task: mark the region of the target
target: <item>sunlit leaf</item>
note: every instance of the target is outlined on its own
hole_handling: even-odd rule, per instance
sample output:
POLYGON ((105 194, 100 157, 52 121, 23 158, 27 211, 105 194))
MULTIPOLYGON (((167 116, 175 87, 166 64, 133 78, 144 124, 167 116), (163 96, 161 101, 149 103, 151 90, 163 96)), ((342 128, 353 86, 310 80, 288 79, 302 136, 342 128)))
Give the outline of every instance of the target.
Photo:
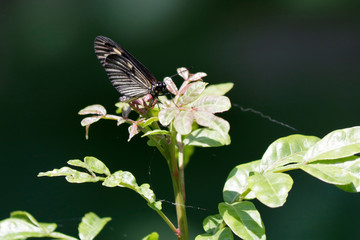
MULTIPOLYGON (((260 160, 251 162, 247 163, 236 166, 230 173, 225 183, 223 191, 223 195, 224 201, 228 203, 232 203, 239 200, 240 196, 249 190, 248 181, 249 175, 255 172, 260 172, 260 160)), ((253 191, 249 191, 243 199, 251 199, 255 198, 255 194, 253 191)))
POLYGON ((246 201, 241 202, 232 204, 222 203, 219 204, 219 211, 226 224, 231 228, 232 232, 241 238, 245 240, 259 240, 257 239, 265 240, 266 238, 265 233, 265 229, 259 213, 253 204, 253 203, 246 201))
POLYGON ((176 107, 173 107, 169 108, 165 108, 160 111, 158 116, 159 118, 160 123, 164 126, 166 126, 170 124, 170 123, 175 117, 179 112, 179 109, 176 107))
POLYGON ((129 135, 128 142, 137 134, 139 133, 138 127, 135 123, 131 125, 130 125, 128 129, 129 135))
POLYGON ((44 172, 40 172, 38 175, 38 177, 44 176, 53 177, 61 176, 65 176, 67 181, 73 183, 95 182, 99 181, 99 178, 95 176, 93 176, 87 173, 77 171, 68 167, 63 167, 60 169, 55 169, 51 171, 44 172))
POLYGON ((57 232, 54 232, 56 228, 56 224, 52 223, 40 223, 32 216, 29 213, 21 211, 16 211, 11 214, 10 218, 5 219, 0 222, 0 240, 16 240, 32 238, 42 238, 46 237, 67 240, 76 240, 76 238, 57 232))
POLYGON ((111 174, 109 170, 103 162, 98 159, 97 158, 88 156, 84 158, 84 161, 86 165, 86 168, 91 171, 101 174, 111 175, 109 174, 111 174))
POLYGON ((319 163, 312 163, 299 167, 303 170, 313 176, 325 182, 330 184, 343 185, 350 184, 353 180, 350 174, 339 166, 319 163))
POLYGON ((144 240, 158 240, 159 238, 159 234, 156 232, 154 232, 148 235, 141 239, 144 240))
POLYGON ((360 157, 356 156, 345 157, 347 158, 338 159, 321 161, 322 164, 334 165, 346 171, 352 178, 352 182, 348 184, 344 185, 340 185, 336 186, 343 190, 349 192, 360 192, 360 157))
POLYGON ((230 109, 231 105, 229 98, 224 96, 208 95, 207 95, 198 99, 194 102, 192 106, 198 110, 200 111, 204 111, 212 113, 217 113, 226 111, 230 109))
POLYGON ((297 135, 292 135, 285 137, 279 139, 274 142, 268 147, 261 160, 261 171, 268 171, 275 168, 279 166, 283 166, 290 163, 303 162, 303 157, 308 149, 316 143, 320 139, 313 136, 307 136, 301 135, 295 134, 297 135))
POLYGON ((156 129, 156 130, 149 131, 142 135, 141 137, 143 137, 151 135, 169 135, 169 131, 165 130, 156 129))
POLYGON ((145 120, 145 121, 140 123, 139 126, 143 127, 144 128, 150 125, 154 122, 159 120, 158 117, 152 117, 145 120))
POLYGON ((206 87, 202 94, 203 95, 224 95, 233 88, 234 84, 235 83, 230 82, 229 83, 213 84, 210 85, 206 87))
POLYGON ((150 189, 150 185, 145 183, 143 184, 139 187, 136 188, 136 191, 142 196, 149 202, 151 203, 156 201, 156 198, 154 192, 150 189))
POLYGON ((108 217, 104 218, 100 218, 94 213, 90 212, 85 215, 82 219, 81 223, 80 223, 78 228, 79 232, 79 236, 81 240, 91 240, 95 238, 103 228, 103 227, 112 219, 108 217))
POLYGON ((249 186, 254 193, 257 199, 261 202, 269 207, 273 208, 282 206, 285 202, 293 183, 293 181, 289 174, 281 173, 271 173, 271 172, 264 174, 256 173, 249 177, 248 182, 249 186))
POLYGON ((176 131, 182 135, 186 135, 190 133, 192 129, 192 125, 194 118, 194 116, 193 112, 189 111, 182 111, 175 116, 174 125, 176 131))
POLYGON ((96 104, 94 105, 88 106, 78 112, 79 115, 96 114, 99 115, 106 115, 106 110, 102 105, 96 104))
POLYGON ((207 83, 201 82, 195 82, 186 86, 186 90, 184 94, 179 98, 179 103, 183 105, 190 103, 194 101, 198 98, 205 88, 206 84, 207 83))
POLYGON ((325 137, 316 143, 313 147, 309 149, 304 158, 306 162, 310 162, 318 160, 332 159, 341 158, 353 155, 360 152, 360 127, 351 127, 353 128, 348 128, 334 131, 325 136, 325 137))
POLYGON ((197 72, 199 73, 191 74, 191 76, 186 80, 191 81, 197 81, 207 76, 207 74, 203 72, 197 72))
POLYGON ((215 214, 217 215, 212 215, 205 218, 203 222, 203 227, 205 232, 208 233, 213 234, 217 232, 222 228, 224 227, 224 222, 222 218, 219 214, 215 214))
POLYGON ((177 72, 179 76, 180 76, 185 80, 187 80, 189 76, 189 72, 187 68, 181 67, 182 68, 177 68, 177 72))
POLYGON ((115 186, 131 188, 131 189, 135 190, 136 187, 138 187, 135 177, 130 172, 126 171, 120 171, 122 170, 118 171, 109 176, 104 180, 103 185, 109 187, 115 187, 115 186))
POLYGON ((219 230, 215 233, 212 234, 208 233, 199 235, 194 239, 197 240, 234 240, 233 235, 230 229, 226 227, 224 228, 219 230))
POLYGON ((174 95, 177 95, 178 94, 178 90, 177 87, 173 81, 170 77, 165 77, 163 81, 164 82, 165 82, 167 90, 174 95))
POLYGON ((207 128, 199 128, 190 133, 184 140, 183 143, 186 145, 196 146, 203 147, 217 147, 227 145, 229 145, 231 141, 229 136, 228 133, 225 137, 217 131, 207 128))
POLYGON ((194 114, 196 121, 199 125, 210 128, 218 132, 219 133, 224 137, 222 138, 226 138, 230 129, 230 127, 229 123, 225 120, 221 118, 216 116, 211 113, 204 111, 195 111, 194 114))
POLYGON ((84 118, 81 122, 82 127, 83 126, 87 126, 92 124, 100 120, 103 116, 96 115, 98 116, 93 116, 84 118))

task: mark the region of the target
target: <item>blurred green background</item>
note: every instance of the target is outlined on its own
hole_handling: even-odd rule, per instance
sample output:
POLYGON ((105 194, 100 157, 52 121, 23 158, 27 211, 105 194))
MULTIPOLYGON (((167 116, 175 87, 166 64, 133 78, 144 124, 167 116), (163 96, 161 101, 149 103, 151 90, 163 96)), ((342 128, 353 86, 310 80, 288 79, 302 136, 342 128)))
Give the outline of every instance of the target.
MULTIPOLYGON (((113 121, 103 121, 90 128, 90 139, 86 141, 77 111, 86 106, 97 103, 105 106, 112 114, 119 95, 109 82, 93 51, 93 40, 98 35, 108 36, 125 48, 150 69, 159 80, 175 73, 177 67, 193 67, 192 72, 204 71, 209 75, 204 79, 210 83, 235 82, 235 87, 228 95, 234 103, 244 107, 250 107, 296 128, 297 132, 235 107, 222 116, 230 121, 232 142, 230 146, 211 149, 198 149, 187 168, 186 177, 189 224, 192 238, 202 232, 203 217, 217 212, 217 203, 222 201, 222 187, 229 172, 236 165, 261 158, 268 145, 278 138, 297 133, 322 137, 332 130, 359 125, 360 49, 360 2, 341 0, 204 1, 148 1, 77 1, 73 0, 49 1, 22 0, 18 1, 0 1, 1 92, 1 144, 0 219, 6 218, 12 210, 27 210, 41 221, 59 223, 59 231, 74 235, 81 218, 87 211, 93 211, 102 217, 109 216, 113 218, 97 239, 139 239, 153 231, 159 232, 161 239, 175 239, 165 223, 146 204, 137 194, 126 189, 108 189, 96 184, 69 184, 62 178, 36 178, 38 172, 61 167, 70 159, 94 156, 105 162, 113 172, 120 169, 131 171, 140 183, 149 182, 159 199, 173 201, 170 178, 165 162, 157 152, 146 146, 146 140, 136 136, 131 142, 127 142, 127 126, 116 127, 113 121)), ((332 186, 319 181, 299 171, 291 172, 294 179, 294 186, 284 207, 273 210, 255 202, 265 224, 268 239, 358 239, 360 235, 360 195, 346 193, 332 186)), ((168 203, 163 203, 164 210, 175 222, 175 207, 168 203)), ((175 77, 178 84, 182 81, 175 77)))

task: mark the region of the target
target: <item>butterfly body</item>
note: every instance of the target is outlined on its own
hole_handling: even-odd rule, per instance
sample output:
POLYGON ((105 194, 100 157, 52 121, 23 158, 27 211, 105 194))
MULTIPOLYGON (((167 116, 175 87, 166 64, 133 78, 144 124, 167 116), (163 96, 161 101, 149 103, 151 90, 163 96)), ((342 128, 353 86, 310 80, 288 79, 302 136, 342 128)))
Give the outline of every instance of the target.
POLYGON ((129 102, 142 97, 148 94, 152 94, 153 100, 166 91, 166 84, 163 82, 158 82, 151 72, 128 52, 112 40, 109 38, 102 36, 95 37, 94 45, 95 53, 100 62, 105 69, 112 84, 121 95, 119 99, 122 102, 129 102))

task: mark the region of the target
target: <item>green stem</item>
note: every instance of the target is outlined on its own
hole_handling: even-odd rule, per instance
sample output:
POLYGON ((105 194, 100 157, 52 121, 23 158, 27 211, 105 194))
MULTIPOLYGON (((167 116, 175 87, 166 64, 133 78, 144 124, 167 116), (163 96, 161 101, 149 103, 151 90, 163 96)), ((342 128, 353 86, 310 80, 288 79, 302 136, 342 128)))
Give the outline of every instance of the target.
POLYGON ((163 219, 168 225, 175 234, 177 234, 177 232, 178 232, 176 228, 173 224, 163 212, 159 210, 156 210, 156 211, 163 219))
POLYGON ((176 211, 177 215, 178 227, 178 240, 188 240, 189 238, 188 226, 186 213, 185 202, 183 191, 183 183, 180 176, 179 171, 178 162, 176 156, 176 150, 175 146, 176 142, 176 132, 172 124, 170 126, 171 139, 170 146, 170 153, 171 159, 168 161, 174 190, 175 200, 176 211))

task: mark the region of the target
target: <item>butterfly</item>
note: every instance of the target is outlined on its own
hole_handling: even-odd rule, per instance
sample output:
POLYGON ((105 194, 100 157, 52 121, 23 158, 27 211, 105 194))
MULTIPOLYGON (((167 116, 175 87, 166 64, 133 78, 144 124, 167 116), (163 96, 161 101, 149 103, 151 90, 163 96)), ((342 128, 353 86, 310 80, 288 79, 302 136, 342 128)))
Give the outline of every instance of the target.
POLYGON ((95 38, 94 45, 95 53, 101 64, 105 69, 108 76, 112 84, 121 95, 120 102, 129 102, 137 99, 149 94, 153 97, 151 104, 152 106, 155 99, 166 91, 166 86, 165 82, 158 82, 152 73, 142 64, 137 60, 132 55, 109 38, 102 36, 98 36, 95 38))

